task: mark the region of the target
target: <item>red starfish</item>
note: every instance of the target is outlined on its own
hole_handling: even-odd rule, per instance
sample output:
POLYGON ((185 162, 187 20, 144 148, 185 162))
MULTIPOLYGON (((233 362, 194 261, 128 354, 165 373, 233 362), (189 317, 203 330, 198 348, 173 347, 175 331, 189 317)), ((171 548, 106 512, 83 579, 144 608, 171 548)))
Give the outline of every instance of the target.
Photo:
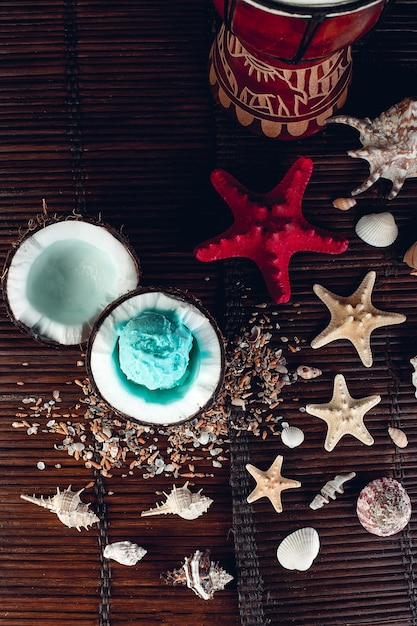
POLYGON ((233 211, 234 224, 221 234, 196 246, 194 253, 197 259, 204 262, 215 261, 232 257, 244 257, 253 260, 260 269, 272 299, 277 303, 285 303, 290 299, 291 291, 288 266, 291 256, 296 253, 306 251, 336 254, 344 252, 348 246, 348 240, 329 231, 313 226, 303 216, 301 206, 303 195, 313 170, 313 162, 309 158, 301 157, 293 164, 279 184, 267 193, 262 194, 249 191, 227 172, 221 169, 213 170, 211 177, 212 185, 233 211))

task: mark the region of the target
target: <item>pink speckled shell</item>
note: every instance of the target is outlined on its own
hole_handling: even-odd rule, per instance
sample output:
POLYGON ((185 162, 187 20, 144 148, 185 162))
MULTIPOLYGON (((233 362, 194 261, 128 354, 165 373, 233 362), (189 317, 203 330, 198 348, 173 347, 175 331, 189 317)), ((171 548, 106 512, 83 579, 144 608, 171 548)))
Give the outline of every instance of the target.
POLYGON ((367 531, 373 534, 384 537, 396 534, 406 527, 411 517, 411 501, 405 489, 399 482, 392 478, 384 477, 372 481, 362 489, 359 495, 357 503, 357 513, 359 521, 367 531))

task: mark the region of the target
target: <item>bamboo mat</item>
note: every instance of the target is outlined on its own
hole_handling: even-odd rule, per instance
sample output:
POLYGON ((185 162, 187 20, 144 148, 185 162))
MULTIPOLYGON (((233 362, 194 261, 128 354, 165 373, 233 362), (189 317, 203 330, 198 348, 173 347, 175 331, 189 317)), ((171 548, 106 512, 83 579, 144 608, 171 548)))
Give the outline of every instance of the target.
MULTIPOLYGON (((389 474, 402 481, 415 505, 417 492, 415 401, 409 359, 417 354, 415 299, 417 284, 401 258, 415 237, 417 181, 409 178, 396 200, 386 201, 388 182, 372 187, 348 213, 331 208, 333 198, 346 195, 367 177, 367 163, 347 157, 346 150, 358 147, 357 132, 334 124, 310 139, 285 144, 252 136, 224 117, 210 98, 207 77, 207 56, 217 23, 209 0, 147 1, 55 1, 33 3, 12 1, 0 6, 0 252, 3 258, 45 201, 50 213, 97 216, 125 233, 141 259, 142 284, 179 287, 197 295, 216 317, 231 343, 242 322, 246 326, 261 302, 268 306, 260 311, 278 321, 271 344, 283 348, 291 372, 301 363, 320 366, 324 375, 312 381, 293 383, 282 391, 278 414, 303 428, 307 437, 301 448, 285 450, 279 438, 231 432, 231 463, 215 469, 206 457, 195 465, 203 477, 192 481, 215 501, 207 514, 192 523, 170 517, 140 518, 140 511, 155 505, 174 481, 167 475, 145 480, 139 472, 123 466, 109 479, 81 464, 59 447, 60 439, 46 432, 31 436, 11 425, 27 397, 48 401, 60 390, 60 414, 81 415, 82 390, 74 381, 85 377, 82 349, 54 349, 28 339, 12 325, 2 307, 0 321, 0 619, 4 626, 74 624, 82 626, 136 624, 180 626, 291 624, 309 626, 411 626, 417 623, 415 596, 415 518, 401 534, 384 540, 365 533, 355 517, 355 502, 360 489, 370 479, 389 474), (209 173, 216 165, 226 168, 247 186, 259 191, 272 188, 301 154, 313 158, 314 171, 303 201, 304 214, 314 224, 329 227, 350 239, 349 250, 340 257, 308 254, 294 256, 290 269, 293 296, 287 305, 272 306, 257 268, 244 260, 205 265, 194 260, 192 247, 230 224, 230 212, 210 186, 209 173), (311 290, 315 282, 348 296, 371 268, 378 271, 373 303, 382 309, 407 314, 407 323, 373 333, 374 366, 366 370, 347 341, 311 351, 309 342, 327 323, 327 311, 311 290), (331 454, 323 450, 325 425, 300 409, 308 402, 325 402, 330 398, 333 376, 342 369, 353 397, 379 393, 383 400, 367 415, 366 423, 376 442, 369 448, 346 436, 331 454), (236 579, 210 602, 204 602, 187 589, 166 587, 159 574, 178 567, 185 556, 205 547, 236 579), (100 516, 99 527, 79 533, 62 526, 53 514, 19 500, 20 493, 53 494, 58 486, 80 488, 91 484, 82 495, 100 516), (266 469, 278 453, 284 453, 284 475, 301 480, 303 488, 283 493, 284 511, 279 515, 263 500, 248 506, 245 498, 253 485, 243 465, 248 461, 266 469), (317 527, 322 549, 312 568, 303 574, 282 570, 275 557, 277 544, 288 532, 305 525, 317 527), (353 232, 359 215, 380 210, 393 211, 401 233, 394 246, 382 251, 362 244, 353 232), (101 550, 108 541, 133 540, 148 550, 146 557, 131 569, 104 559, 101 550), (350 470, 358 474, 341 497, 315 512, 307 505, 326 481, 350 470), (385 431, 388 423, 404 427, 410 442, 405 451, 396 450, 385 431), (292 353, 295 336, 302 351, 292 353)), ((358 117, 375 116, 404 97, 414 95, 417 61, 417 14, 415 2, 397 1, 381 25, 354 48, 354 77, 345 111, 358 117)))

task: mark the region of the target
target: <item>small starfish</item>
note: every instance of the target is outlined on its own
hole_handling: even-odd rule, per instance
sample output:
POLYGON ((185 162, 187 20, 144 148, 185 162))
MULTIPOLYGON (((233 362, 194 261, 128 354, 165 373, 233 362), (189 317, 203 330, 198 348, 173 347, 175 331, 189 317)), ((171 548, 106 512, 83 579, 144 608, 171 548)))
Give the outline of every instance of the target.
POLYGON ((275 510, 279 513, 283 510, 281 499, 281 492, 290 488, 297 488, 301 486, 300 481, 284 478, 281 474, 283 459, 283 455, 278 455, 271 466, 267 471, 263 471, 250 464, 245 465, 247 470, 255 479, 258 484, 253 491, 247 496, 247 502, 251 503, 263 497, 267 497, 272 504, 275 510))
POLYGON ((384 312, 374 307, 371 300, 372 292, 375 283, 376 271, 369 271, 357 289, 350 297, 338 296, 320 285, 315 284, 312 289, 328 308, 331 314, 331 319, 329 325, 310 343, 313 349, 319 348, 339 339, 347 339, 353 344, 364 366, 371 367, 373 360, 370 342, 371 334, 375 329, 385 326, 402 323, 406 320, 406 316, 402 314, 384 312))
POLYGON ((279 184, 270 191, 264 194, 249 191, 226 171, 219 169, 212 171, 211 182, 216 190, 229 206, 234 216, 234 224, 221 234, 196 246, 194 253, 197 259, 204 262, 216 261, 232 257, 244 257, 253 260, 260 269, 272 299, 277 303, 285 303, 290 299, 291 293, 288 268, 291 256, 298 252, 306 251, 336 254, 344 252, 348 246, 348 240, 329 231, 311 225, 303 216, 301 206, 303 195, 313 170, 313 164, 310 158, 301 157, 292 166, 279 184))
POLYGON ((342 374, 336 374, 334 381, 333 397, 329 403, 319 404, 307 404, 306 408, 306 412, 323 420, 327 423, 328 429, 324 447, 329 452, 333 450, 336 445, 344 435, 350 434, 366 445, 372 445, 374 440, 364 424, 364 414, 381 401, 381 395, 373 395, 358 399, 353 398, 349 393, 345 379, 342 374))

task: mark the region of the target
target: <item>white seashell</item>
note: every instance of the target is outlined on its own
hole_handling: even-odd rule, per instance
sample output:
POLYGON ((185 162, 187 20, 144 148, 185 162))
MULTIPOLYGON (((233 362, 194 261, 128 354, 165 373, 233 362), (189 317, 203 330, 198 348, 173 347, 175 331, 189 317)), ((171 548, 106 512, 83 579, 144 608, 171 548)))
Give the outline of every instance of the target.
POLYGON ((304 365, 300 365, 295 372, 299 375, 298 376, 306 380, 312 379, 322 375, 322 370, 316 367, 312 367, 304 365))
POLYGON ((386 247, 392 244, 396 239, 398 235, 398 227, 392 214, 387 212, 364 215, 357 223, 355 229, 356 234, 365 242, 370 245, 376 247, 386 247))
POLYGON ((348 210, 357 204, 357 202, 354 198, 350 197, 346 197, 348 198, 337 198, 333 201, 332 205, 336 208, 343 211, 348 210))
POLYGON ((350 472, 349 474, 341 475, 336 475, 333 480, 327 482, 309 505, 311 509, 315 510, 322 507, 325 504, 329 503, 330 499, 336 500, 336 493, 340 494, 344 494, 344 483, 352 479, 356 476, 356 472, 350 472))
POLYGON ((417 275, 417 242, 414 242, 408 249, 405 253, 403 258, 403 262, 405 262, 408 266, 412 268, 410 275, 417 275))
POLYGON ((337 122, 347 124, 359 131, 362 148, 348 151, 349 157, 366 159, 369 164, 369 177, 362 185, 350 192, 355 196, 367 190, 382 177, 392 181, 392 188, 388 196, 388 200, 395 198, 401 189, 406 179, 417 176, 416 143, 417 142, 416 125, 417 99, 405 98, 374 119, 366 118, 360 119, 345 115, 328 118, 326 122, 337 122))
POLYGON ((282 422, 282 426, 281 439, 284 444, 285 445, 290 448, 294 448, 300 445, 304 440, 304 433, 301 429, 297 427, 291 426, 286 422, 282 422))
POLYGON ((311 527, 304 527, 292 533, 285 537, 278 547, 277 552, 277 557, 280 564, 287 569, 292 570, 304 571, 308 570, 319 553, 320 545, 319 535, 315 529, 311 527))
POLYGON ((210 550, 201 551, 197 549, 192 556, 185 558, 183 566, 179 569, 168 572, 162 575, 166 582, 174 586, 181 585, 185 585, 193 591, 196 595, 205 600, 213 599, 214 593, 224 589, 227 584, 234 578, 217 564, 210 560, 210 550))
POLYGON ((165 503, 157 504, 156 508, 141 512, 141 516, 149 516, 172 513, 178 515, 184 519, 191 520, 196 519, 208 510, 213 500, 206 496, 201 495, 201 490, 196 493, 192 493, 188 488, 188 480, 183 487, 178 488, 174 485, 169 495, 164 492, 166 499, 165 503))
POLYGON ((415 388, 415 397, 417 397, 417 356, 414 357, 410 359, 410 364, 411 364, 413 368, 412 377, 412 383, 415 388))
POLYGON ((146 550, 135 543, 128 541, 121 541, 107 544, 103 551, 103 557, 114 560, 123 565, 132 566, 144 557, 147 552, 146 550))
POLYGON ((402 430, 398 428, 390 426, 388 426, 388 431, 389 435, 394 443, 398 448, 403 448, 407 447, 408 443, 408 439, 406 433, 402 430))
POLYGON ((40 496, 40 497, 25 495, 19 496, 24 500, 45 508, 56 514, 62 523, 70 528, 77 528, 78 532, 83 527, 87 529, 94 523, 99 522, 99 519, 94 512, 89 509, 90 504, 83 503, 80 498, 80 495, 84 489, 82 489, 77 492, 71 491, 71 484, 67 489, 61 492, 58 487, 56 495, 48 497, 40 496))

